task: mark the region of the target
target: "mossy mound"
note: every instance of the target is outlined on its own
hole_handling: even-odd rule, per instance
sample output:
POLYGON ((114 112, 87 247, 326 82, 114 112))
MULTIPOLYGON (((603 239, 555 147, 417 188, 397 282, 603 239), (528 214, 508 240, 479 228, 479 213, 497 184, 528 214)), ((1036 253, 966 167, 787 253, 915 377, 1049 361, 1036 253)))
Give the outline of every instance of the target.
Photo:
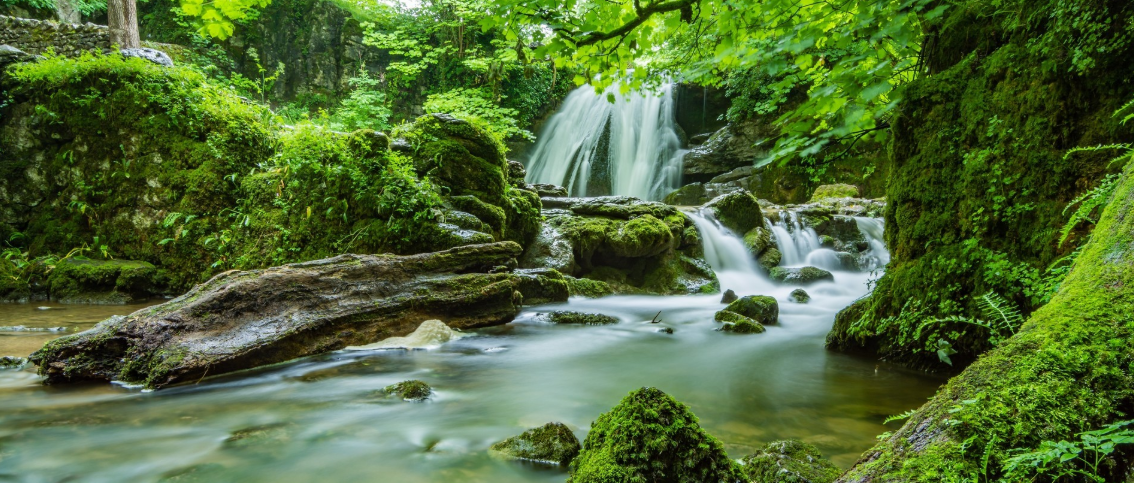
POLYGON ((433 394, 432 388, 425 382, 418 380, 408 380, 387 386, 383 390, 385 394, 400 398, 406 401, 419 402, 429 399, 433 394))
POLYGON ((552 322, 559 324, 603 325, 616 324, 620 321, 615 317, 603 314, 588 313, 569 311, 554 311, 547 314, 547 318, 552 322))
POLYGON ((785 284, 808 285, 825 281, 829 282, 834 281, 834 277, 830 272, 816 267, 807 266, 805 267, 797 268, 775 267, 769 270, 769 277, 774 281, 785 284))
POLYGON ((565 277, 556 270, 546 269, 521 269, 515 271, 519 281, 518 290, 523 298, 522 303, 526 305, 535 305, 566 300, 569 296, 569 285, 565 277))
POLYGON ((794 289, 789 295, 789 300, 796 303, 804 304, 808 303, 811 299, 810 295, 806 291, 802 289, 794 289))
POLYGON ((859 197, 860 193, 859 189, 855 186, 846 184, 819 185, 814 191, 809 202, 815 202, 827 199, 836 198, 855 198, 859 197))
MULTIPOLYGON (((71 59, 59 57, 9 67, 0 87, 11 99, 0 107, 0 231, 17 231, 25 235, 16 241, 31 259, 50 255, 61 257, 75 249, 104 250, 111 258, 149 262, 167 277, 171 290, 181 291, 224 270, 261 268, 349 253, 419 253, 506 239, 529 243, 539 229, 541 203, 536 193, 507 185, 506 164, 499 143, 469 123, 434 114, 400 127, 399 133, 413 148, 407 153, 391 152, 387 137, 370 130, 339 134, 309 123, 286 128, 268 109, 247 102, 193 70, 179 67, 164 68, 137 58, 87 55, 71 59)), ((20 288, 0 287, 12 293, 20 288)))
POLYGON ((571 473, 567 483, 622 483, 634 481, 654 482, 711 483, 737 483, 746 480, 737 464, 729 458, 721 442, 701 429, 696 418, 687 407, 656 388, 643 388, 632 392, 610 411, 600 416, 593 424, 583 444, 583 449, 571 464, 571 473))
POLYGON ((832 483, 842 472, 828 460, 824 459, 818 449, 811 445, 795 440, 770 442, 755 453, 744 458, 744 471, 752 482, 773 483, 832 483))
POLYGON ((724 332, 729 332, 741 334, 763 333, 767 331, 764 325, 750 318, 728 310, 717 311, 714 318, 717 322, 721 322, 724 324, 716 330, 724 332))
POLYGON ((716 218, 721 224, 735 233, 742 236, 755 228, 764 226, 763 215, 758 202, 752 194, 745 191, 735 191, 716 198, 705 204, 705 208, 711 208, 716 218))
POLYGON ((17 369, 23 367, 27 363, 27 359, 22 357, 4 356, 0 358, 0 369, 17 369))
POLYGON ((579 453, 581 446, 573 432, 564 423, 552 422, 494 444, 489 449, 497 454, 510 458, 557 464, 566 467, 579 453))
POLYGON ((759 256, 757 261, 761 267, 768 271, 770 271, 778 266, 782 259, 782 253, 776 248, 768 248, 764 253, 759 256))
POLYGON ((588 298, 597 298, 613 294, 613 291, 607 283, 601 281, 582 278, 577 278, 568 276, 564 276, 567 283, 570 296, 580 296, 588 298))
POLYGON ((739 298, 735 292, 731 289, 727 289, 722 296, 721 303, 725 304, 729 304, 735 301, 739 298))
POLYGON ((57 263, 48 276, 48 281, 51 299, 64 303, 105 304, 124 304, 144 299, 150 296, 160 294, 164 288, 156 269, 152 264, 145 262, 121 260, 95 260, 70 258, 57 263))
POLYGON ((1128 1, 1075 2, 1013 0, 999 4, 971 0, 959 2, 930 25, 939 34, 925 54, 929 74, 907 84, 892 126, 891 171, 885 200, 886 243, 893 258, 870 297, 840 317, 827 346, 842 350, 865 351, 918 367, 945 368, 934 350, 939 339, 951 340, 954 365, 965 365, 990 347, 988 337, 962 323, 921 324, 928 319, 982 317, 978 297, 995 291, 1027 314, 1046 303, 1054 287, 1048 267, 1080 246, 1090 225, 1084 223, 1065 244, 1058 244, 1067 204, 1120 166, 1110 162, 1114 151, 1067 153, 1072 148, 1132 141, 1134 137, 1113 113, 1134 96, 1133 40, 1128 27, 1134 14, 1128 1))
POLYGON ((773 297, 767 296, 744 296, 730 303, 725 310, 744 316, 763 325, 772 325, 777 323, 779 312, 778 303, 773 297))

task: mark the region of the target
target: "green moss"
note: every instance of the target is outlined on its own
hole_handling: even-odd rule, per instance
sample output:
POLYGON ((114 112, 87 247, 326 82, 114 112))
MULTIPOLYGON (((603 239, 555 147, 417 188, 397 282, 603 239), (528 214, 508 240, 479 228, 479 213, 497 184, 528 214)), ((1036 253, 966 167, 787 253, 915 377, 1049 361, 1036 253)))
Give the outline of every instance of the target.
POLYGON ((824 281, 834 281, 833 275, 828 271, 814 267, 808 266, 806 267, 796 268, 774 267, 769 270, 769 276, 774 282, 803 285, 808 285, 824 281))
POLYGON ((432 388, 427 384, 419 380, 408 380, 384 387, 384 392, 388 395, 395 396, 407 401, 420 402, 432 397, 433 392, 432 388))
POLYGON ((725 309, 717 312, 714 316, 715 321, 725 323, 718 330, 726 332, 745 333, 762 333, 766 331, 763 325, 750 317, 725 309))
POLYGON ((765 270, 770 271, 778 266, 782 258, 782 253, 776 248, 768 248, 758 258, 758 262, 765 270))
POLYGON ((764 325, 772 325, 777 323, 779 312, 778 304, 774 297, 766 296, 744 296, 730 303, 725 310, 736 313, 756 321, 764 325))
POLYGON ((606 242, 613 254, 620 257, 637 258, 655 256, 672 249, 674 240, 670 228, 665 223, 650 215, 643 215, 620 224, 617 229, 610 233, 606 242))
POLYGON ((553 311, 548 314, 548 319, 554 323, 563 324, 602 325, 616 324, 620 321, 615 317, 603 314, 586 313, 570 311, 553 311))
POLYGON ((763 216, 759 204, 754 196, 746 191, 735 191, 712 200, 706 207, 712 208, 717 219, 723 225, 738 234, 746 234, 755 228, 764 226, 763 216))
POLYGON ((0 358, 0 369, 8 369, 21 368, 27 363, 27 359, 20 357, 4 356, 0 358))
POLYGON ((531 429, 519 435, 494 444, 490 448, 493 452, 512 458, 552 463, 567 466, 578 454, 581 446, 578 440, 568 427, 561 423, 549 423, 543 426, 531 429))
POLYGON ((701 429, 696 418, 687 407, 656 388, 643 388, 632 392, 610 411, 600 416, 593 424, 584 442, 582 450, 572 464, 568 483, 621 483, 629 481, 659 481, 729 483, 742 480, 743 476, 738 465, 729 458, 721 442, 701 429))
POLYGON ((792 302, 798 303, 805 304, 809 302, 811 298, 807 292, 802 289, 795 289, 790 293, 789 298, 792 302))
POLYGON ((753 482, 799 483, 831 483, 842 474, 840 470, 828 460, 824 459, 818 449, 811 445, 793 440, 771 442, 755 453, 744 458, 744 471, 753 482))
POLYGON ((569 294, 572 296, 580 296, 590 298, 596 298, 610 295, 614 292, 607 283, 597 280, 565 276, 565 279, 568 285, 569 294))
POLYGON ((122 260, 95 260, 70 258, 57 263, 48 278, 50 298, 67 303, 125 303, 159 293, 161 288, 157 282, 157 271, 153 265, 146 262, 122 260))
POLYGON ((859 189, 855 186, 846 184, 819 185, 814 191, 811 197, 810 201, 815 202, 826 199, 837 198, 854 198, 859 196, 859 189))

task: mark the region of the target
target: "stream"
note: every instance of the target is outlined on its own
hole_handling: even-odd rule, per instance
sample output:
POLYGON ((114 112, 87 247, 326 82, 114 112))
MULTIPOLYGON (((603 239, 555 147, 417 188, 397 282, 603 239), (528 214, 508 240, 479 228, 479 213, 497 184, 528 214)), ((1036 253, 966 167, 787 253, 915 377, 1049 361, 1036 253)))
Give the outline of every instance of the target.
MULTIPOLYGON (((835 281, 808 286, 812 302, 800 305, 787 300, 793 286, 776 286, 759 270, 738 239, 706 215, 691 213, 704 239, 706 256, 726 290, 774 296, 780 303, 780 322, 763 334, 741 335, 718 332, 712 314, 723 307, 719 295, 675 296, 614 296, 526 308, 511 324, 474 331, 432 350, 341 351, 153 392, 107 384, 43 386, 31 368, 0 371, 0 482, 141 482, 172 481, 293 482, 361 480, 399 482, 563 482, 564 469, 497 460, 486 451, 490 444, 550 421, 564 422, 582 439, 592 421, 636 387, 656 386, 691 407, 706 430, 723 441, 731 456, 739 458, 771 440, 793 438, 812 443, 842 468, 849 467, 886 429, 883 419, 921 405, 943 380, 876 361, 826 351, 822 344, 837 311, 866 294, 870 273, 834 271, 835 281), (618 317, 621 323, 605 326, 554 325, 544 321, 539 313, 563 309, 603 313, 618 317), (430 402, 413 403, 381 397, 382 387, 407 379, 421 379, 437 391, 430 402)), ((34 305, 0 305, 0 326, 89 328, 96 320, 139 307, 71 306, 38 311, 34 305)), ((25 354, 61 332, 0 331, 0 354, 25 354)), ((814 265, 826 259, 808 239, 807 228, 776 231, 778 245, 814 265)), ((886 257, 879 220, 861 219, 858 223, 878 258, 886 257)))

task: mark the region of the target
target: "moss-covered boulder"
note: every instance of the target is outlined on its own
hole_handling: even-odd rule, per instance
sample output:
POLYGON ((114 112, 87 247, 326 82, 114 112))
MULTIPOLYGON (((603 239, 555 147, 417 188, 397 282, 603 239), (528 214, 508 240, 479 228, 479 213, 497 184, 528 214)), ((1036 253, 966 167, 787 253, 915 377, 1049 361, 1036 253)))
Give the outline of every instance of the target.
POLYGON ((579 296, 589 298, 594 298, 603 297, 614 293, 613 289, 605 282, 583 278, 577 278, 569 276, 563 276, 567 283, 570 296, 579 296))
POLYGON ((774 281, 779 283, 801 285, 809 285, 820 282, 833 282, 834 278, 831 272, 815 267, 808 266, 798 268, 776 267, 772 268, 769 272, 769 277, 774 281))
POLYGON ((811 298, 809 294, 805 290, 801 289, 794 289, 789 295, 789 300, 796 303, 805 304, 809 302, 811 298))
POLYGON ((424 382, 419 380, 407 380, 387 386, 383 389, 384 393, 390 396, 397 397, 406 401, 419 402, 429 399, 433 394, 433 388, 424 382))
POLYGON ((554 265, 568 275, 600 281, 615 292, 673 294, 717 292, 720 288, 715 275, 702 257, 701 239, 691 220, 677 209, 661 203, 642 201, 635 198, 611 196, 594 198, 544 198, 544 222, 541 233, 522 259, 522 266, 530 267, 554 265))
POLYGON ((4 356, 0 358, 0 369, 16 369, 21 368, 27 363, 27 359, 22 357, 4 356))
POLYGON ((547 319, 558 324, 602 325, 617 324, 620 320, 615 317, 603 314, 589 313, 570 311, 553 311, 546 314, 547 319))
POLYGON ((744 296, 730 303, 725 310, 742 315, 758 322, 764 325, 772 325, 777 322, 779 313, 778 303, 775 298, 768 296, 744 296))
POLYGON ((714 316, 714 320, 724 324, 716 330, 724 332, 740 333, 741 334, 762 333, 766 331, 764 325, 751 318, 729 310, 720 310, 714 316))
POLYGON ((570 295, 568 282, 564 276, 556 270, 548 269, 518 269, 513 272, 518 278, 518 290, 522 297, 522 305, 535 305, 565 301, 570 295))
POLYGON ((721 224, 735 233, 742 236, 755 228, 764 226, 764 218, 758 202, 753 195, 745 191, 735 191, 718 197, 703 206, 712 210, 716 218, 721 224))
POLYGON ((552 422, 537 428, 530 429, 521 434, 493 444, 490 449, 493 453, 508 458, 540 462, 567 466, 579 453, 581 446, 577 438, 569 428, 562 423, 552 422))
POLYGON ((809 202, 815 202, 827 199, 836 198, 858 198, 860 194, 859 190, 856 186, 847 184, 819 185, 814 191, 809 202))
POLYGON ((145 262, 121 260, 95 260, 70 258, 57 263, 48 276, 48 281, 51 299, 63 303, 104 304, 124 304, 141 300, 162 293, 164 288, 157 270, 152 264, 145 262))
POLYGON ((796 440, 770 442, 755 453, 744 458, 744 471, 752 482, 781 483, 831 483, 841 474, 841 470, 828 460, 823 458, 819 450, 813 446, 796 440))
POLYGON ((571 473, 567 483, 623 483, 632 481, 663 482, 738 483, 746 480, 742 470, 726 453, 721 442, 701 429, 697 419, 687 407, 656 388, 643 388, 632 392, 610 411, 600 416, 592 425, 583 444, 583 448, 571 465, 571 473))
POLYGON ((758 264, 769 272, 778 266, 782 259, 782 253, 776 248, 768 248, 765 252, 758 257, 758 264))
POLYGON ((722 296, 721 303, 725 304, 729 304, 735 301, 739 298, 737 294, 731 289, 727 289, 722 296))

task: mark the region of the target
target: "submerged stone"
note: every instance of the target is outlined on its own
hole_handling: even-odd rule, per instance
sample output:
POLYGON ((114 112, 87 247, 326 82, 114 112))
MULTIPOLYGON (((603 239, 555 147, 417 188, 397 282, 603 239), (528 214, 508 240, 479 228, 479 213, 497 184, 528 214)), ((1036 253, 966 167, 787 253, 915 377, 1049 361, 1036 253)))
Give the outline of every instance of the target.
POLYGON ((410 335, 403 337, 391 337, 375 343, 361 346, 351 346, 344 349, 348 350, 397 349, 424 349, 438 346, 445 343, 459 338, 463 335, 454 330, 440 320, 433 319, 422 322, 410 335))
POLYGON ((568 483, 663 482, 737 483, 746 480, 741 469, 728 455, 721 442, 703 430, 689 408, 656 388, 642 388, 632 392, 610 411, 601 415, 592 425, 584 441, 583 448, 572 464, 568 483))
POLYGON ((496 454, 510 458, 542 462, 567 466, 579 453, 581 446, 577 438, 569 428, 562 423, 552 422, 494 444, 489 449, 496 454))
POLYGON ((830 461, 823 458, 818 449, 811 445, 793 440, 771 442, 755 453, 744 458, 744 471, 752 482, 799 483, 832 483, 842 472, 830 461))
POLYGON ((807 292, 802 289, 795 289, 790 293, 789 298, 790 301, 798 303, 805 304, 809 302, 811 298, 807 292))
POLYGON ((795 268, 775 267, 769 271, 769 275, 774 281, 787 284, 808 285, 819 282, 826 281, 834 281, 833 275, 827 271, 816 267, 806 266, 808 267, 795 268))
POLYGON ((746 296, 738 299, 729 304, 725 310, 739 314, 764 325, 772 325, 777 322, 779 313, 778 304, 774 297, 766 296, 746 296))
POLYGON ((398 397, 406 401, 415 402, 421 402, 431 397, 433 393, 432 388, 425 382, 418 380, 408 380, 387 386, 382 390, 388 395, 398 397))
POLYGON ((547 318, 552 322, 559 324, 605 325, 615 324, 620 320, 615 317, 603 314, 588 313, 569 311, 555 311, 547 313, 547 318))
POLYGON ((727 289, 724 293, 720 302, 724 304, 729 304, 737 300, 738 298, 737 294, 731 289, 727 289))

